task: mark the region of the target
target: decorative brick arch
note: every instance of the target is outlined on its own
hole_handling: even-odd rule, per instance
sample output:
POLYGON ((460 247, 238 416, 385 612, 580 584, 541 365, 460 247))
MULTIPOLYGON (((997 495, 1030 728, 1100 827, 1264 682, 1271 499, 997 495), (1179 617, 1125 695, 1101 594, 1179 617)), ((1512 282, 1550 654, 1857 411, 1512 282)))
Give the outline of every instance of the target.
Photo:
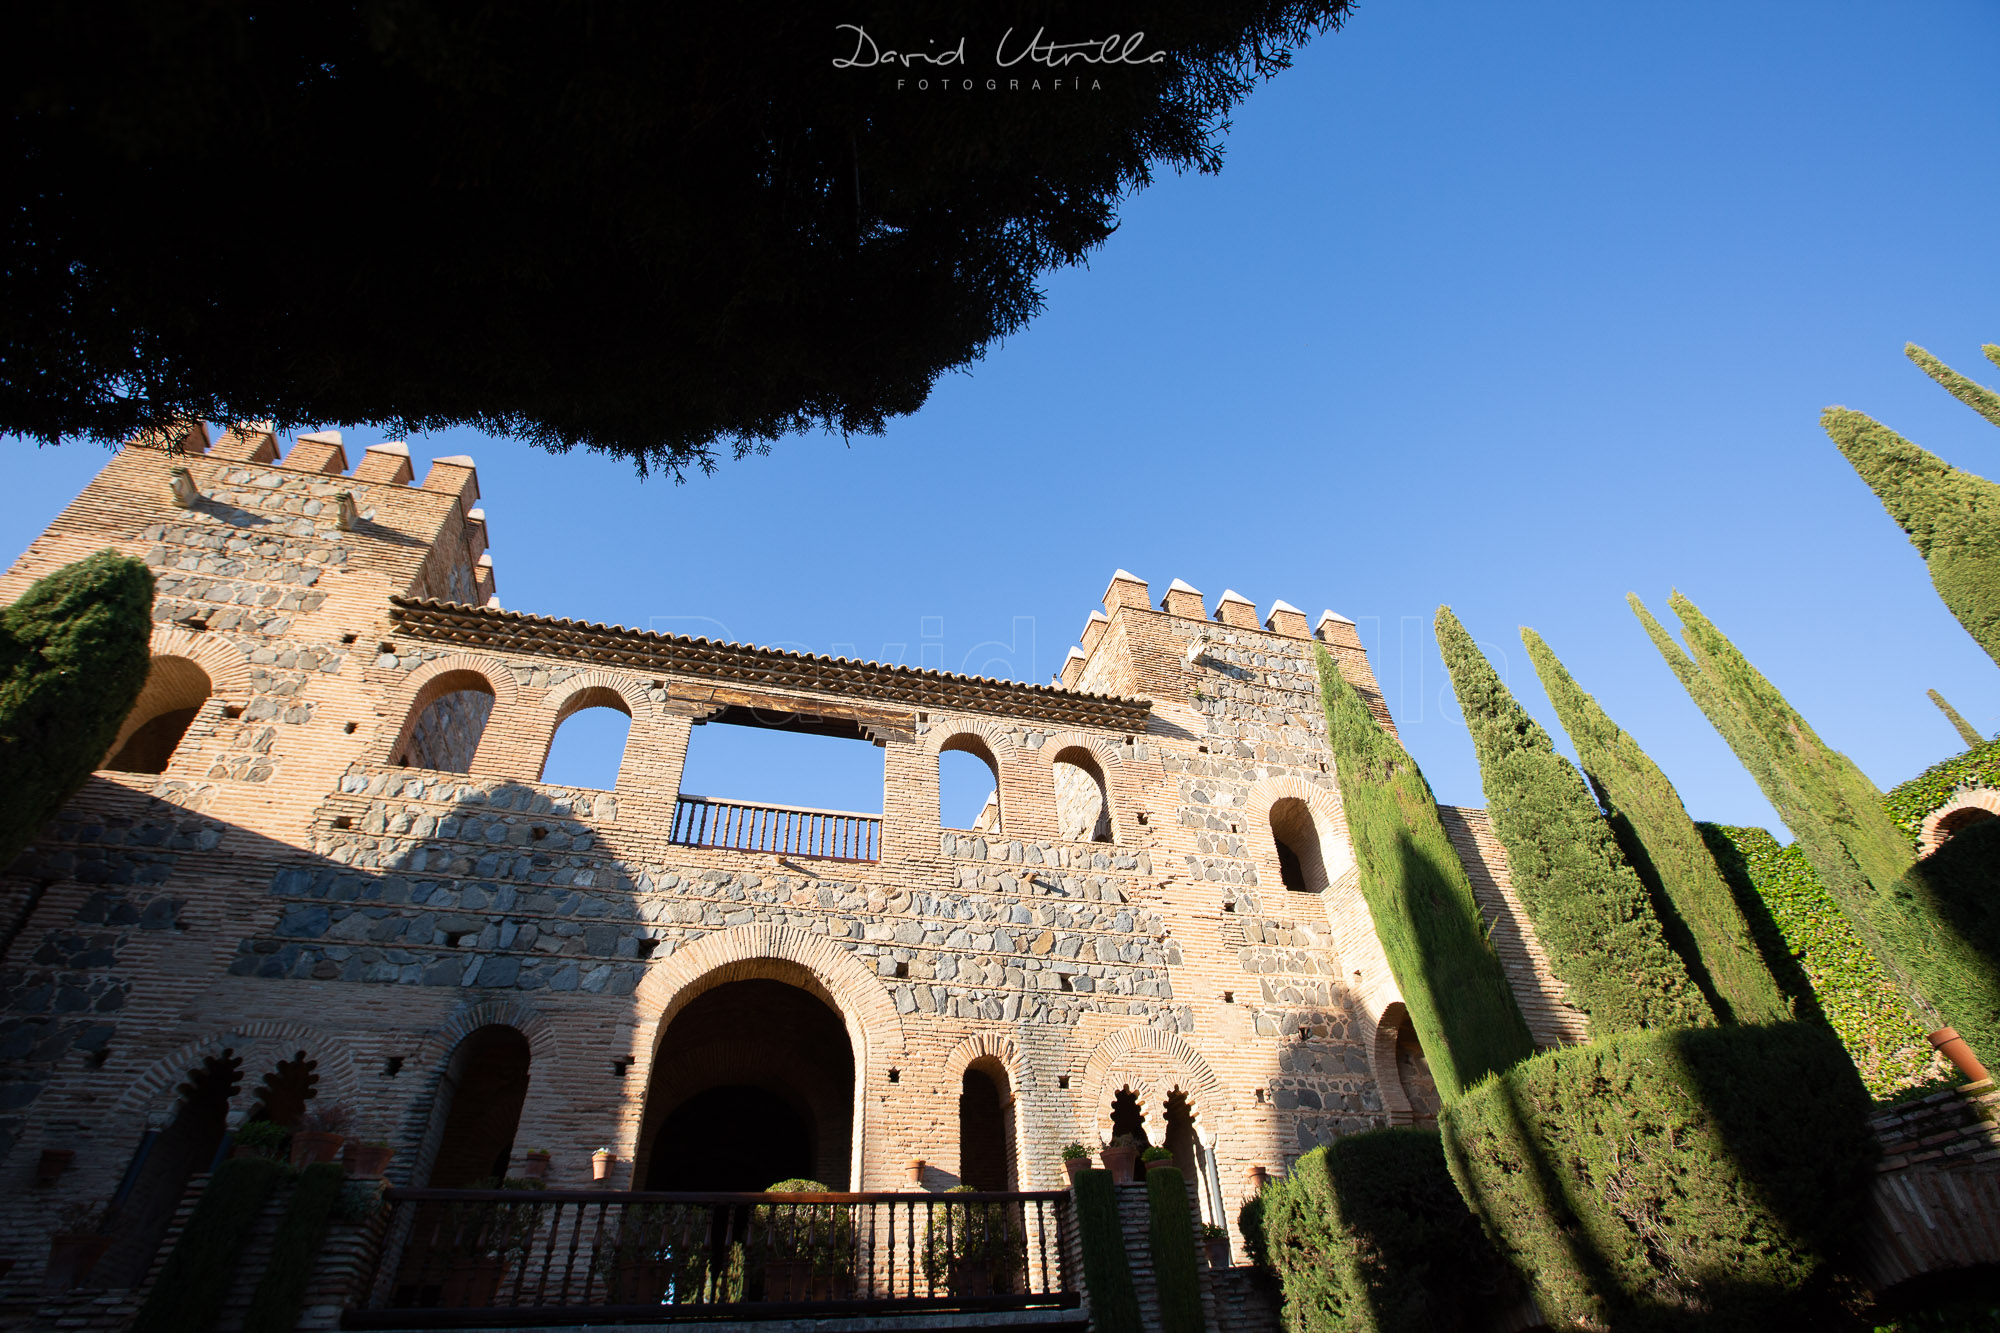
POLYGON ((152 657, 181 657, 192 661, 209 676, 212 687, 212 697, 246 697, 251 689, 251 670, 249 661, 242 649, 226 639, 214 634, 196 633, 164 624, 155 627, 150 640, 149 651, 152 657))
POLYGON ((1031 1068, 1022 1060, 1017 1044, 1003 1033, 979 1032, 962 1040, 948 1055, 944 1067, 945 1087, 949 1088, 957 1085, 968 1068, 977 1060, 989 1058, 998 1061, 1007 1072, 1012 1090, 1017 1100, 1023 1090, 1037 1086, 1031 1068))
POLYGON ((1018 748, 1006 730, 986 719, 943 715, 934 715, 922 740, 924 752, 934 757, 954 747, 951 743, 969 737, 975 737, 985 744, 996 763, 1007 763, 1018 757, 1018 748))
POLYGON ((1249 844, 1261 888, 1277 889, 1282 883, 1272 822, 1272 809, 1288 799, 1301 802, 1310 816, 1317 835, 1326 890, 1336 887, 1355 865, 1338 792, 1313 784, 1301 775, 1262 778, 1250 786, 1243 803, 1244 833, 1249 844))
POLYGON ((1124 765, 1123 747, 1104 738, 1072 730, 1063 730, 1048 734, 1040 748, 1035 752, 1046 766, 1052 766, 1057 754, 1069 748, 1081 748, 1091 753, 1103 768, 1108 782, 1112 773, 1124 765))
POLYGON ((613 673, 594 669, 582 672, 551 689, 545 697, 542 707, 550 717, 552 731, 574 713, 587 707, 606 706, 620 708, 637 723, 658 715, 659 709, 635 680, 613 673))
POLYGON ((195 633, 173 626, 156 626, 149 641, 149 671, 140 691, 103 756, 100 764, 108 764, 140 728, 165 713, 192 706, 197 709, 175 745, 174 756, 200 750, 199 741, 212 734, 228 702, 247 700, 251 689, 251 668, 242 650, 219 636, 195 633), (189 747, 190 737, 198 743, 189 747))
POLYGON ((494 705, 471 767, 471 776, 510 776, 509 772, 485 762, 486 738, 519 716, 520 701, 519 690, 514 674, 502 660, 484 655, 454 653, 425 662, 384 698, 378 718, 378 733, 391 741, 382 757, 391 761, 408 742, 423 711, 438 698, 462 688, 468 683, 453 677, 478 676, 492 691, 494 705))
POLYGON ((1405 1094, 1398 1070, 1397 1047, 1403 1025, 1410 1021, 1403 1001, 1397 1000, 1388 1003, 1374 1019, 1374 1034, 1367 1044, 1370 1073, 1375 1082, 1390 1126, 1406 1126, 1415 1123, 1414 1110, 1405 1094))
POLYGON ((315 1062, 319 1081, 314 1098, 356 1104, 361 1086, 352 1053, 344 1042, 312 1028, 288 1022, 254 1020, 188 1043, 156 1062, 128 1084, 120 1097, 112 1123, 129 1123, 137 1118, 157 1128, 169 1123, 178 1101, 178 1087, 205 1059, 230 1049, 241 1063, 241 1085, 231 1109, 232 1123, 247 1113, 261 1076, 302 1049, 315 1062))
POLYGON ((1137 1097, 1151 1137, 1164 1143, 1166 1098, 1176 1088, 1185 1094, 1196 1125, 1211 1132, 1230 1106, 1227 1094, 1199 1051, 1178 1034, 1150 1027, 1135 1027, 1113 1033, 1097 1045, 1085 1062, 1083 1095, 1079 1109, 1086 1134, 1094 1133, 1100 1142, 1110 1141, 1112 1097, 1123 1088, 1130 1087, 1137 1097))
POLYGON ((1972 788, 1954 793, 1947 803, 1925 817, 1921 827, 1918 848, 1918 857, 1927 857, 1936 851, 1956 832, 1987 817, 2000 817, 2000 790, 1985 788, 1972 788))
POLYGON ((439 1028, 427 1034, 418 1050, 414 1063, 429 1074, 441 1073, 445 1063, 460 1044, 475 1031, 486 1026, 506 1026, 517 1030, 528 1041, 531 1063, 555 1059, 555 1035, 551 1025, 541 1011, 513 1000, 490 998, 459 1009, 439 1028))

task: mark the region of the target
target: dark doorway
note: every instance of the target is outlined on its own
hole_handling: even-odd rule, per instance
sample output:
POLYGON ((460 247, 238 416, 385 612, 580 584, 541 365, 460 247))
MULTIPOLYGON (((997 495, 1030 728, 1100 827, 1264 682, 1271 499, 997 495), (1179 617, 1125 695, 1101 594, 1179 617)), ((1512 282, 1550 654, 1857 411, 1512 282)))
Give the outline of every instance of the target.
POLYGON ((644 1188, 651 1190, 686 1191, 759 1191, 788 1179, 812 1178, 814 1134, 810 1120, 775 1093, 754 1086, 732 1085, 712 1088, 689 1099, 671 1113, 656 1138, 644 1188))
POLYGON ((976 1063, 964 1072, 959 1103, 960 1131, 960 1182, 980 1190, 1002 1191, 1009 1188, 1006 1112, 1007 1099, 1003 1089, 1004 1072, 983 1069, 976 1063))
POLYGON ((514 1027, 495 1024, 476 1029, 459 1044, 448 1067, 439 1100, 447 1100, 444 1127, 428 1182, 434 1188, 468 1188, 505 1178, 528 1085, 530 1053, 526 1038, 514 1027))
POLYGON ((178 1089, 180 1098, 174 1119, 164 1130, 146 1133, 128 1171, 127 1183, 107 1220, 114 1240, 92 1275, 92 1285, 123 1289, 137 1285, 147 1272, 193 1174, 209 1169, 224 1139, 229 1102, 240 1086, 240 1059, 226 1050, 205 1060, 178 1089))
POLYGON ((1114 1095, 1112 1106, 1112 1132, 1114 1140, 1121 1137, 1135 1138, 1143 1148, 1151 1145, 1142 1110, 1135 1092, 1127 1086, 1114 1095))

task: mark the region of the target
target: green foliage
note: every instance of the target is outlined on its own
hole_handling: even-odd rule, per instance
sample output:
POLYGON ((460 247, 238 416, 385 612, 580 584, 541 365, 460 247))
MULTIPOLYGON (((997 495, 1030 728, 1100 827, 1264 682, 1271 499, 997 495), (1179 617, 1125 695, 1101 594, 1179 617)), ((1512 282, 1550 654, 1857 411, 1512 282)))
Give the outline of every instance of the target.
POLYGON ((144 563, 107 549, 60 569, 34 583, 18 601, 0 611, 0 770, 8 780, 0 785, 0 869, 8 865, 101 762, 143 687, 149 668, 153 578, 144 563))
POLYGON ((1814 1312, 1835 1296, 1837 1256, 1865 1214, 1876 1146, 1867 1125, 1869 1100, 1839 1042, 1818 1024, 1788 1023, 1624 1034, 1543 1054, 1483 1084, 1443 1113, 1444 1142, 1455 1180, 1534 1288, 1537 1303, 1552 1325, 1617 1329, 1753 1330, 1813 1326, 1814 1312))
POLYGON ((232 1146, 264 1156, 280 1160, 285 1160, 292 1133, 290 1129, 271 1120, 255 1120, 245 1124, 232 1136, 232 1146))
POLYGON ((2000 396, 1948 367, 1927 351, 1913 343, 1907 343, 1904 353, 1934 380, 1957 398, 1996 426, 2000 426, 2000 396))
POLYGON ((1118 1213, 1114 1186, 1109 1171, 1094 1169, 1080 1172, 1073 1183, 1078 1231, 1083 1258, 1084 1277, 1091 1307, 1092 1333, 1144 1333, 1136 1291, 1127 1260, 1122 1226, 1118 1213))
POLYGON ((1149 1243, 1161 1315, 1162 1333, 1205 1333, 1205 1318, 1202 1308, 1192 1218, 1188 1204, 1186 1179, 1180 1170, 1167 1165, 1148 1169, 1145 1180, 1149 1207, 1149 1243))
POLYGON ((1426 1333, 1481 1328, 1518 1286, 1453 1184, 1437 1130, 1394 1127, 1344 1136, 1299 1158, 1288 1180, 1272 1182, 1261 1194, 1253 1256, 1275 1269, 1284 1292, 1283 1310, 1287 1333, 1426 1333))
POLYGON ((287 1172, 279 1163, 266 1158, 232 1158, 220 1164, 195 1206, 188 1223, 165 1262, 152 1291, 133 1324, 133 1333, 206 1333, 215 1328, 236 1271, 242 1245, 274 1186, 287 1172))
POLYGON ((304 1305, 307 1287, 324 1241, 332 1213, 342 1194, 345 1172, 339 1163, 316 1163, 305 1167, 279 1224, 267 1266, 257 1286, 243 1324, 244 1333, 293 1333, 304 1305))
POLYGON ((1586 1013, 1594 1036, 1635 1029, 1711 1023, 1714 1019, 1681 960, 1668 945, 1646 889, 1621 852, 1609 826, 1574 767, 1557 754, 1546 732, 1521 708, 1448 608, 1439 608, 1436 625, 1439 647, 1478 756, 1493 831, 1507 851, 1513 886, 1532 921, 1554 975, 1568 986, 1568 1000, 1586 1013))
POLYGON ((1946 1070, 1926 1039, 1926 1027, 1909 1011, 1894 980, 1855 931, 1796 843, 1782 845, 1763 828, 1701 824, 1700 828, 1758 936, 1758 943, 1791 997, 1834 1031, 1846 1048, 1871 1096, 1881 1101, 1936 1083, 1946 1070))
POLYGON ((1969 747, 1975 748, 1985 743, 1985 738, 1935 689, 1929 689, 1927 693, 1932 702, 1943 712, 1958 734, 1961 740, 1969 747))
POLYGON ((1829 408, 1822 416, 1822 426, 1926 560, 1935 590, 1960 623, 1995 661, 2000 664, 2000 485, 1951 466, 1863 414, 1842 408, 1829 408))
POLYGON ((1545 690, 1578 753, 1582 767, 1635 869, 1668 909, 1660 914, 1670 924, 1678 920, 1691 938, 1692 948, 1680 950, 1692 976, 1710 983, 1703 988, 1718 1015, 1737 1023, 1781 1022, 1792 1017, 1791 1009, 1759 954, 1746 919, 1707 846, 1666 775, 1575 681, 1536 632, 1523 628, 1522 637, 1545 690))
POLYGON ((1322 645, 1314 645, 1330 745, 1363 896, 1443 1100, 1448 1102, 1481 1078, 1531 1055, 1533 1043, 1489 939, 1467 875, 1438 817, 1435 799, 1415 761, 1380 724, 1322 645))
POLYGON ((1920 839, 1923 821, 1929 814, 1947 804, 1959 790, 1971 788, 2000 788, 2000 739, 1978 742, 1968 751, 1941 762, 1890 790, 1884 797, 1884 808, 1892 823, 1903 832, 1913 850, 1920 839))

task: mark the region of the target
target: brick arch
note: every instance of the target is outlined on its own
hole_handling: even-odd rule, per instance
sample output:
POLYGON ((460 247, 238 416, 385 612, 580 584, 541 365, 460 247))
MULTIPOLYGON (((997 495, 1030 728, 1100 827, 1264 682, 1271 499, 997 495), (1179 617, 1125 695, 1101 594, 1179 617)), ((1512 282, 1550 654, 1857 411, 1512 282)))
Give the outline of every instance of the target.
POLYGON ((251 691, 251 667, 245 652, 232 642, 213 634, 198 634, 173 626, 157 625, 152 633, 149 650, 153 657, 175 656, 191 660, 209 676, 214 697, 246 696, 251 691))
POLYGON ((507 1026, 519 1031, 528 1042, 531 1062, 553 1060, 556 1055, 554 1030, 542 1011, 514 1000, 490 998, 458 1009, 440 1028, 425 1035, 413 1062, 427 1072, 441 1072, 445 1063, 460 1044, 476 1030, 489 1026, 507 1026))
POLYGON ((1018 750, 1011 736, 1006 730, 986 719, 935 715, 923 739, 924 752, 934 757, 953 747, 951 743, 969 736, 977 738, 984 743, 997 763, 1006 763, 1017 757, 1018 750))
POLYGON ((1213 1133, 1231 1101, 1202 1054, 1177 1033, 1147 1027, 1123 1029, 1103 1039, 1085 1061, 1083 1096, 1080 1103, 1083 1128, 1104 1143, 1110 1139, 1112 1098, 1128 1085, 1137 1097, 1151 1136, 1164 1143, 1165 1104, 1168 1094, 1177 1089, 1184 1093, 1196 1125, 1213 1133))
POLYGON ((1036 753, 1046 765, 1052 766, 1056 755, 1069 748, 1081 748, 1091 753, 1103 768, 1108 782, 1113 771, 1124 766, 1123 747, 1104 738, 1072 730, 1064 730, 1048 733, 1042 745, 1036 753))
POLYGON ((1377 1087, 1389 1126, 1406 1126, 1415 1123, 1414 1111, 1405 1094, 1398 1069, 1397 1048, 1402 1027, 1410 1021, 1403 1001, 1395 1000, 1386 1004, 1374 1020, 1374 1033, 1366 1046, 1371 1075, 1377 1087))
POLYGON ((611 706, 625 712, 635 723, 652 717, 660 711, 643 688, 631 679, 610 672, 594 669, 582 672, 550 690, 545 697, 542 706, 551 717, 553 726, 557 727, 574 713, 588 707, 611 706))
POLYGON ((1974 788, 1954 793, 1947 803, 1925 817, 1921 827, 1918 848, 1918 857, 1926 857, 1938 850, 1953 834, 1970 824, 1988 816, 2000 817, 2000 789, 1974 788))
POLYGON ((478 676, 489 686, 495 703, 479 745, 475 751, 469 776, 508 776, 483 762, 488 737, 504 727, 503 719, 517 717, 520 704, 519 687, 511 670, 498 658, 475 654, 455 653, 431 660, 415 670, 385 698, 378 716, 378 732, 392 741, 381 758, 391 761, 409 740, 422 713, 433 701, 470 683, 453 677, 478 676))
POLYGON ((1017 1044, 1003 1033, 979 1032, 962 1040, 947 1056, 944 1067, 945 1087, 955 1087, 972 1064, 981 1059, 990 1058, 998 1061, 1007 1072, 1013 1093, 1018 1101, 1023 1090, 1038 1086, 1032 1070, 1022 1059, 1017 1044))
POLYGON ((1327 891, 1337 886, 1355 865, 1338 792, 1313 784, 1301 775, 1265 777, 1252 784, 1243 801, 1244 833, 1250 845, 1260 887, 1275 891, 1282 883, 1271 819, 1273 808, 1287 799, 1301 801, 1311 818, 1318 839, 1327 891))
POLYGON ((319 1081, 314 1098, 357 1104, 361 1085, 352 1053, 345 1043, 313 1028, 282 1021, 251 1021, 185 1044, 129 1082, 120 1097, 111 1123, 125 1123, 141 1118, 152 1127, 163 1127, 170 1120, 178 1100, 177 1088, 204 1059, 230 1049, 241 1063, 241 1081, 238 1096, 232 1101, 231 1120, 238 1120, 250 1110, 260 1078, 283 1060, 303 1049, 315 1062, 319 1081))

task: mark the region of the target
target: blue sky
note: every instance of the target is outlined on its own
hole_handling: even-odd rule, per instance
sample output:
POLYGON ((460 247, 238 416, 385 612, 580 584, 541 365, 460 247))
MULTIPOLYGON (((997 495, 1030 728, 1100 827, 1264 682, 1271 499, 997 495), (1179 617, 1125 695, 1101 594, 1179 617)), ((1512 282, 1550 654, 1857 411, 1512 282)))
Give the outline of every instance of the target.
MULTIPOLYGON (((1660 663, 1621 599, 1635 589, 1660 611, 1674 586, 1693 597, 1831 741, 1886 787, 1959 748, 1924 692, 1937 687, 1986 733, 2000 727, 2000 675, 1932 594, 1921 560, 1816 426, 1823 405, 1859 407, 1963 468, 2000 477, 2000 437, 1901 358, 1908 339, 1990 384, 2000 379, 1977 346, 2000 339, 1997 6, 1977 1, 1686 6, 1373 0, 1238 110, 1220 176, 1167 177, 1125 205, 1120 230, 1087 266, 1051 278, 1045 315, 880 438, 798 437, 687 485, 635 480, 624 465, 453 432, 411 443, 418 458, 466 451, 478 459, 504 605, 517 609, 1046 681, 1120 565, 1164 588, 1170 579, 1357 619, 1404 735, 1444 802, 1481 804, 1478 773, 1428 629, 1437 605, 1451 604, 1538 718, 1555 725, 1516 635, 1528 623, 1670 773, 1696 817, 1772 824, 1770 808, 1660 663)), ((690 789, 852 809, 879 808, 879 754, 785 752, 697 733, 690 789)), ((104 461, 94 445, 14 445, 10 484, 0 495, 0 547, 21 550, 104 461)), ((591 745, 565 734, 551 778, 590 770, 591 745)))

